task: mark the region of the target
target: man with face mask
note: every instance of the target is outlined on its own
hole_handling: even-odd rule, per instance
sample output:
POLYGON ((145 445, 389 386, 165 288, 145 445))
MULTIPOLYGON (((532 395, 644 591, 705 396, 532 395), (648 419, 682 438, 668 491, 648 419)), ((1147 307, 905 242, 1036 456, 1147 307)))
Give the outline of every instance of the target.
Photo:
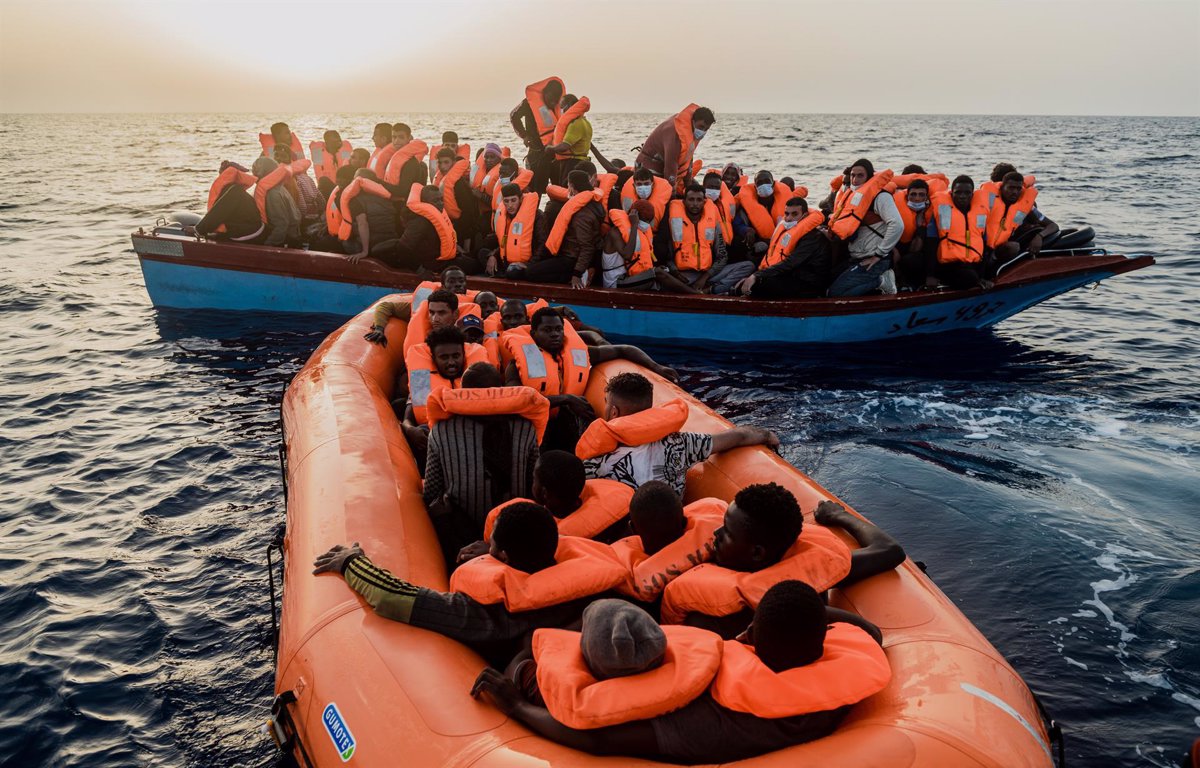
POLYGON ((904 228, 894 254, 894 268, 899 286, 906 289, 915 289, 924 285, 927 276, 932 275, 936 266, 936 229, 933 237, 927 237, 930 191, 928 183, 922 179, 915 179, 909 183, 907 189, 900 189, 892 193, 896 207, 904 223, 904 228))
POLYGON ((635 168, 644 168, 667 181, 677 194, 682 194, 687 185, 692 181, 692 165, 696 147, 716 121, 711 109, 693 104, 658 125, 644 143, 635 161, 635 168))
POLYGON ((895 275, 892 269, 892 251, 899 241, 904 228, 904 223, 893 198, 882 189, 893 173, 889 170, 877 174, 869 160, 860 158, 851 166, 847 184, 835 197, 829 220, 829 233, 836 239, 838 248, 848 259, 848 265, 835 279, 829 290, 830 297, 845 297, 867 295, 878 290, 889 295, 897 292, 895 275))

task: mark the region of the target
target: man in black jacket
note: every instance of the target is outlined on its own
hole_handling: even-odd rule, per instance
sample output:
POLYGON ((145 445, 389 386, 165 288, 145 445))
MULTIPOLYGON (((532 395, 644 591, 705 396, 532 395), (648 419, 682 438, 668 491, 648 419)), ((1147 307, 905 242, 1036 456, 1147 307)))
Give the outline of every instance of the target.
MULTIPOLYGON (((829 241, 818 228, 803 236, 782 260, 745 278, 732 289, 731 294, 770 299, 815 298, 823 295, 828 286, 831 257, 829 241)), ((808 214, 807 202, 801 198, 791 198, 785 207, 783 220, 779 226, 784 226, 789 222, 795 222, 794 227, 808 214)))

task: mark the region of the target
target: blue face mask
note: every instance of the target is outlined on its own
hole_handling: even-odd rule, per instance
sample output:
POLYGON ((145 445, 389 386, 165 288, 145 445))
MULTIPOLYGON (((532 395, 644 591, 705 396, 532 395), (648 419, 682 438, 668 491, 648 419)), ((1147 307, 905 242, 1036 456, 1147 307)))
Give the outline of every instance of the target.
POLYGON ((761 197, 768 197, 774 192, 774 185, 770 183, 756 185, 757 194, 761 197))
POLYGON ((694 137, 697 141, 701 139, 706 135, 706 131, 698 128, 694 128, 693 133, 694 137))
POLYGON ((907 201, 906 203, 909 208, 915 212, 919 212, 925 210, 928 205, 928 201, 918 203, 907 201))
POLYGON ((653 188, 653 184, 639 184, 634 186, 635 192, 639 199, 647 199, 650 195, 653 188))

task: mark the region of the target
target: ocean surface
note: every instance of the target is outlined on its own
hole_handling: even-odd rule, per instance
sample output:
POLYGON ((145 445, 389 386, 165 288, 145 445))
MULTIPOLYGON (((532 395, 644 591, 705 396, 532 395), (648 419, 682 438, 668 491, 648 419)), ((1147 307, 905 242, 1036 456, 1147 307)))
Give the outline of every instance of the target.
MULTIPOLYGON (((1067 730, 1069 763, 1078 766, 1170 766, 1200 732, 1200 125, 1197 119, 767 115, 721 115, 698 155, 714 165, 731 160, 793 176, 819 199, 829 178, 860 155, 897 170, 908 162, 981 180, 1002 159, 1039 178, 1041 210, 1063 225, 1091 224, 1110 251, 1154 255, 1157 266, 1051 300, 987 332, 879 345, 708 353, 667 347, 650 351, 682 372, 685 386, 735 421, 772 427, 782 435, 784 456, 894 535, 1019 671, 1067 730)), ((0 115, 0 361, 0 764, 7 766, 246 766, 270 759, 270 743, 260 731, 273 690, 266 547, 284 512, 278 462, 278 404, 282 389, 338 319, 157 311, 149 303, 128 233, 176 210, 202 209, 208 186, 225 157, 248 165, 258 151, 255 133, 281 118, 309 141, 329 125, 362 147, 377 120, 405 120, 427 141, 452 128, 473 145, 512 138, 505 115, 0 115)), ((594 115, 595 141, 609 157, 625 159, 663 115, 594 115)))

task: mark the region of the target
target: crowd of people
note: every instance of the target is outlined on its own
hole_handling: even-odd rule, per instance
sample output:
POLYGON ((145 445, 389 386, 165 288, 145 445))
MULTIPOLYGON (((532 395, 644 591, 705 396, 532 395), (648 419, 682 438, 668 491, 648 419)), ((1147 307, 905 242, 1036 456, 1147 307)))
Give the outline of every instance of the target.
POLYGON ((636 347, 612 344, 564 308, 512 300, 470 289, 462 267, 449 266, 406 299, 378 302, 367 341, 404 346, 390 353, 404 360, 393 387, 393 406, 423 476, 423 499, 451 576, 447 592, 408 582, 374 563, 358 545, 337 545, 315 559, 314 573, 337 573, 381 616, 448 636, 477 650, 489 663, 471 690, 547 739, 585 751, 695 763, 742 759, 829 734, 851 706, 886 687, 891 675, 879 628, 859 616, 827 606, 822 593, 894 569, 906 556, 887 534, 831 501, 822 502, 808 524, 794 494, 775 482, 746 485, 728 502, 709 497, 684 503, 688 469, 711 456, 746 446, 778 447, 779 439, 769 430, 741 426, 710 434, 684 430, 690 408, 682 398, 656 403, 654 383, 644 374, 627 370, 605 378, 603 411, 597 415, 585 395, 600 362, 622 358, 671 381, 678 375, 636 347), (833 529, 842 528, 858 545, 850 549, 833 529))
POLYGON ((248 169, 226 160, 210 191, 208 212, 193 232, 208 238, 342 253, 353 263, 369 257, 404 271, 435 273, 452 264, 467 272, 531 281, 634 290, 726 294, 772 299, 858 296, 934 287, 989 287, 998 265, 1023 252, 1035 257, 1058 226, 1037 209, 1035 179, 1001 162, 982 185, 963 174, 952 179, 911 164, 898 173, 875 169, 869 158, 856 159, 831 181, 829 194, 811 207, 806 188, 765 168, 748 177, 735 162, 707 168, 696 157, 697 146, 717 122, 712 110, 692 103, 652 130, 631 165, 605 158, 593 140, 589 99, 568 93, 562 79, 551 77, 529 86, 509 118, 524 147, 523 163, 498 141, 473 150, 453 131, 445 131, 435 147, 415 137, 409 124, 376 124, 371 149, 355 148, 332 129, 306 147, 284 122, 259 137, 263 153, 248 169))

